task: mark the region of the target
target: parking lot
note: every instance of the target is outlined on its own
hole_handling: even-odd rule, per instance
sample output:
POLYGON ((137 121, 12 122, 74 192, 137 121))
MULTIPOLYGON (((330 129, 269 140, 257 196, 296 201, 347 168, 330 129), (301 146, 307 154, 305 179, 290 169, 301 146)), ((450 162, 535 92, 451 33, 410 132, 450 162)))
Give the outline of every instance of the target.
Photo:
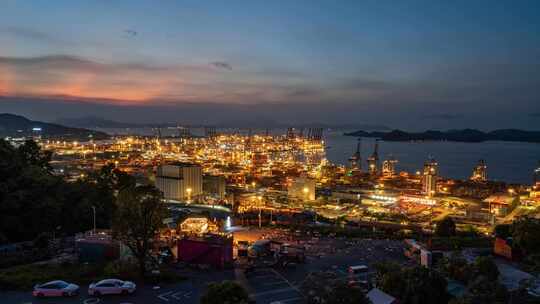
POLYGON ((403 245, 401 241, 364 239, 350 240, 323 237, 313 241, 301 241, 308 247, 306 264, 295 264, 285 267, 265 267, 259 268, 253 273, 247 276, 240 273, 236 279, 247 285, 250 293, 258 303, 268 304, 273 303, 302 303, 301 288, 305 279, 310 272, 319 271, 331 271, 346 279, 348 275, 348 267, 355 265, 367 265, 370 269, 368 275, 373 273, 373 267, 375 263, 389 260, 403 264, 411 263, 403 256, 403 245))
POLYGON ((163 304, 171 303, 194 304, 198 304, 201 295, 209 282, 219 282, 225 280, 235 280, 234 270, 227 270, 225 271, 204 271, 185 273, 190 279, 174 284, 156 286, 152 285, 139 286, 135 294, 131 295, 113 295, 97 297, 87 295, 87 286, 81 286, 80 294, 78 296, 66 298, 46 298, 40 299, 32 297, 31 292, 0 292, 0 304, 7 304, 90 304, 126 304, 130 303, 135 304, 146 304, 150 303, 163 304))
POLYGON ((403 246, 402 241, 366 239, 350 239, 330 237, 309 237, 288 239, 292 243, 299 244, 306 247, 306 262, 302 264, 294 264, 283 267, 271 267, 265 266, 256 268, 254 272, 246 275, 241 268, 226 270, 181 270, 188 280, 175 284, 156 287, 151 285, 139 286, 136 294, 127 296, 89 297, 86 291, 87 286, 81 286, 81 295, 71 298, 49 299, 34 299, 29 292, 8 292, 0 293, 0 303, 5 304, 39 303, 94 304, 102 303, 106 304, 131 303, 135 304, 152 303, 183 303, 187 304, 198 303, 201 295, 204 291, 207 283, 225 280, 235 280, 247 288, 250 295, 260 304, 281 303, 302 303, 301 287, 304 280, 310 272, 319 271, 331 271, 344 278, 348 277, 347 268, 353 265, 367 265, 372 273, 374 263, 390 260, 396 262, 405 264, 410 263, 403 255, 403 246))
POLYGON ((264 304, 269 303, 302 303, 302 295, 295 283, 288 280, 281 274, 273 268, 261 268, 256 270, 246 277, 251 297, 257 301, 255 302, 264 304))

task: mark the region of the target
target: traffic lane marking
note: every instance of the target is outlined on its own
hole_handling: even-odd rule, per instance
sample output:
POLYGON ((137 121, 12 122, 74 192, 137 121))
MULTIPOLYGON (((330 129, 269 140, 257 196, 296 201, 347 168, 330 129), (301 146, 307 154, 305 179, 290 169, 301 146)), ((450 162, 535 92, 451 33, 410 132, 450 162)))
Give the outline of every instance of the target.
POLYGON ((261 284, 264 286, 272 286, 276 285, 287 284, 287 282, 281 281, 277 281, 275 282, 266 282, 261 284))
POLYGON ((286 300, 290 300, 290 302, 295 301, 291 299, 295 299, 301 297, 301 295, 295 291, 289 288, 284 288, 286 289, 283 289, 271 291, 267 293, 259 293, 259 296, 255 296, 251 295, 251 298, 256 300, 257 303, 264 304, 286 300))
POLYGON ((183 298, 187 299, 191 298, 192 292, 193 291, 181 290, 172 290, 160 294, 156 297, 164 301, 168 302, 172 299, 180 300, 183 298))
POLYGON ((280 300, 279 299, 279 303, 284 303, 282 304, 286 303, 297 302, 297 300, 300 304, 303 300, 303 298, 301 297, 293 297, 295 298, 291 298, 280 300))
POLYGON ((180 291, 170 295, 174 298, 178 300, 179 300, 183 297, 184 298, 190 298, 192 293, 193 292, 187 291, 189 292, 184 291, 180 291))
POLYGON ((278 289, 274 289, 267 291, 265 291, 249 295, 256 298, 259 297, 274 294, 276 294, 288 292, 295 292, 297 291, 289 287, 286 288, 278 289))
POLYGON ((162 300, 168 302, 169 302, 169 299, 166 297, 170 295, 175 291, 168 291, 170 292, 166 292, 158 295, 157 297, 162 300))

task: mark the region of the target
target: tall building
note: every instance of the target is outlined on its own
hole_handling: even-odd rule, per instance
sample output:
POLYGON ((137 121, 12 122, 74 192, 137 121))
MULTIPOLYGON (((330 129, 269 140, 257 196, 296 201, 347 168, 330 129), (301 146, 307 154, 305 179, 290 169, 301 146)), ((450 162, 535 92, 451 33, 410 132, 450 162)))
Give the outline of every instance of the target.
POLYGON ((287 130, 287 132, 286 136, 288 140, 293 140, 295 137, 295 132, 294 128, 290 127, 287 130))
POLYGON ((382 173, 384 177, 390 177, 395 176, 396 173, 395 168, 395 164, 399 161, 392 156, 390 156, 388 160, 383 161, 382 168, 382 173))
POLYGON ((349 159, 350 166, 351 170, 361 170, 361 155, 360 151, 361 147, 361 138, 358 138, 357 141, 356 151, 355 152, 349 159))
POLYGON ((308 201, 315 200, 315 188, 316 184, 315 180, 310 178, 304 177, 299 177, 294 179, 294 180, 288 189, 288 196, 299 199, 304 201, 308 201))
POLYGON ((204 193, 215 196, 216 197, 220 199, 224 199, 225 198, 226 190, 226 181, 224 176, 205 175, 203 178, 203 189, 204 193))
POLYGON ((480 159, 478 163, 474 168, 471 176, 470 179, 474 181, 478 181, 483 182, 487 181, 487 167, 484 160, 480 159))
POLYGON ((202 168, 200 165, 187 163, 176 163, 174 164, 162 165, 158 167, 156 177, 156 187, 162 191, 165 199, 172 199, 182 201, 186 200, 189 201, 196 201, 203 192, 202 173, 202 168))
POLYGON ((428 196, 432 196, 436 194, 437 189, 436 187, 437 183, 438 167, 438 163, 431 157, 424 165, 422 179, 422 192, 428 196))
POLYGON ((215 138, 217 136, 216 127, 212 126, 205 126, 204 129, 205 137, 208 138, 215 138))
POLYGON ((378 171, 379 164, 378 147, 378 138, 375 142, 374 151, 368 158, 367 160, 368 166, 368 172, 372 175, 377 175, 378 171))

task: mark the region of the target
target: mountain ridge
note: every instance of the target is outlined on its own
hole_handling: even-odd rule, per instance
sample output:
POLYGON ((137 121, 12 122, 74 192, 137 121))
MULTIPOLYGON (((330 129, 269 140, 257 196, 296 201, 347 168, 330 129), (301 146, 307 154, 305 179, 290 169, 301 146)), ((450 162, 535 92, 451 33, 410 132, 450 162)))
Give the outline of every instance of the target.
POLYGON ((385 141, 443 141, 466 142, 475 143, 473 142, 496 141, 528 142, 535 143, 540 143, 540 131, 531 131, 516 129, 501 129, 485 132, 474 129, 456 129, 444 131, 434 130, 427 130, 423 132, 408 132, 397 129, 387 132, 370 132, 361 130, 343 134, 347 136, 380 138, 385 141))
POLYGON ((31 120, 23 116, 9 113, 0 113, 0 137, 38 136, 38 135, 44 138, 57 138, 83 140, 94 139, 96 140, 109 138, 109 135, 103 132, 80 128, 67 127, 59 124, 31 120))

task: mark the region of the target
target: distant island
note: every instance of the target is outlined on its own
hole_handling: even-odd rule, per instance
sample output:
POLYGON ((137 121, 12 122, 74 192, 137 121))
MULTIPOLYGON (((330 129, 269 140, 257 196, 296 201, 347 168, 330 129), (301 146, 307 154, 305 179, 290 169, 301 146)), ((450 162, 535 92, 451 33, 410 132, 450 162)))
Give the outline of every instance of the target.
POLYGON ((466 142, 474 143, 488 141, 502 141, 523 142, 540 143, 540 131, 528 131, 516 129, 503 129, 486 132, 473 129, 464 129, 460 130, 449 130, 445 131, 429 130, 422 132, 416 133, 399 130, 393 130, 389 132, 370 132, 361 130, 343 134, 347 136, 379 138, 385 141, 443 141, 466 142))
POLYGON ((389 131, 392 129, 384 125, 372 124, 350 124, 344 123, 330 124, 317 122, 305 123, 289 123, 277 122, 273 120, 264 118, 246 118, 241 120, 237 119, 225 120, 219 122, 203 124, 198 123, 196 124, 191 123, 173 122, 145 123, 139 123, 121 122, 94 116, 84 116, 73 118, 61 118, 55 121, 55 123, 71 127, 95 129, 96 128, 104 129, 113 128, 121 129, 138 128, 165 128, 181 126, 195 128, 209 126, 220 128, 252 128, 256 129, 275 128, 281 128, 285 129, 289 127, 302 128, 344 129, 359 129, 371 131, 389 131))
POLYGON ((6 113, 0 113, 0 137, 19 137, 40 136, 43 138, 60 138, 68 140, 88 140, 92 139, 97 140, 109 138, 109 135, 103 132, 80 128, 67 127, 62 125, 38 121, 32 121, 22 116, 6 113))

